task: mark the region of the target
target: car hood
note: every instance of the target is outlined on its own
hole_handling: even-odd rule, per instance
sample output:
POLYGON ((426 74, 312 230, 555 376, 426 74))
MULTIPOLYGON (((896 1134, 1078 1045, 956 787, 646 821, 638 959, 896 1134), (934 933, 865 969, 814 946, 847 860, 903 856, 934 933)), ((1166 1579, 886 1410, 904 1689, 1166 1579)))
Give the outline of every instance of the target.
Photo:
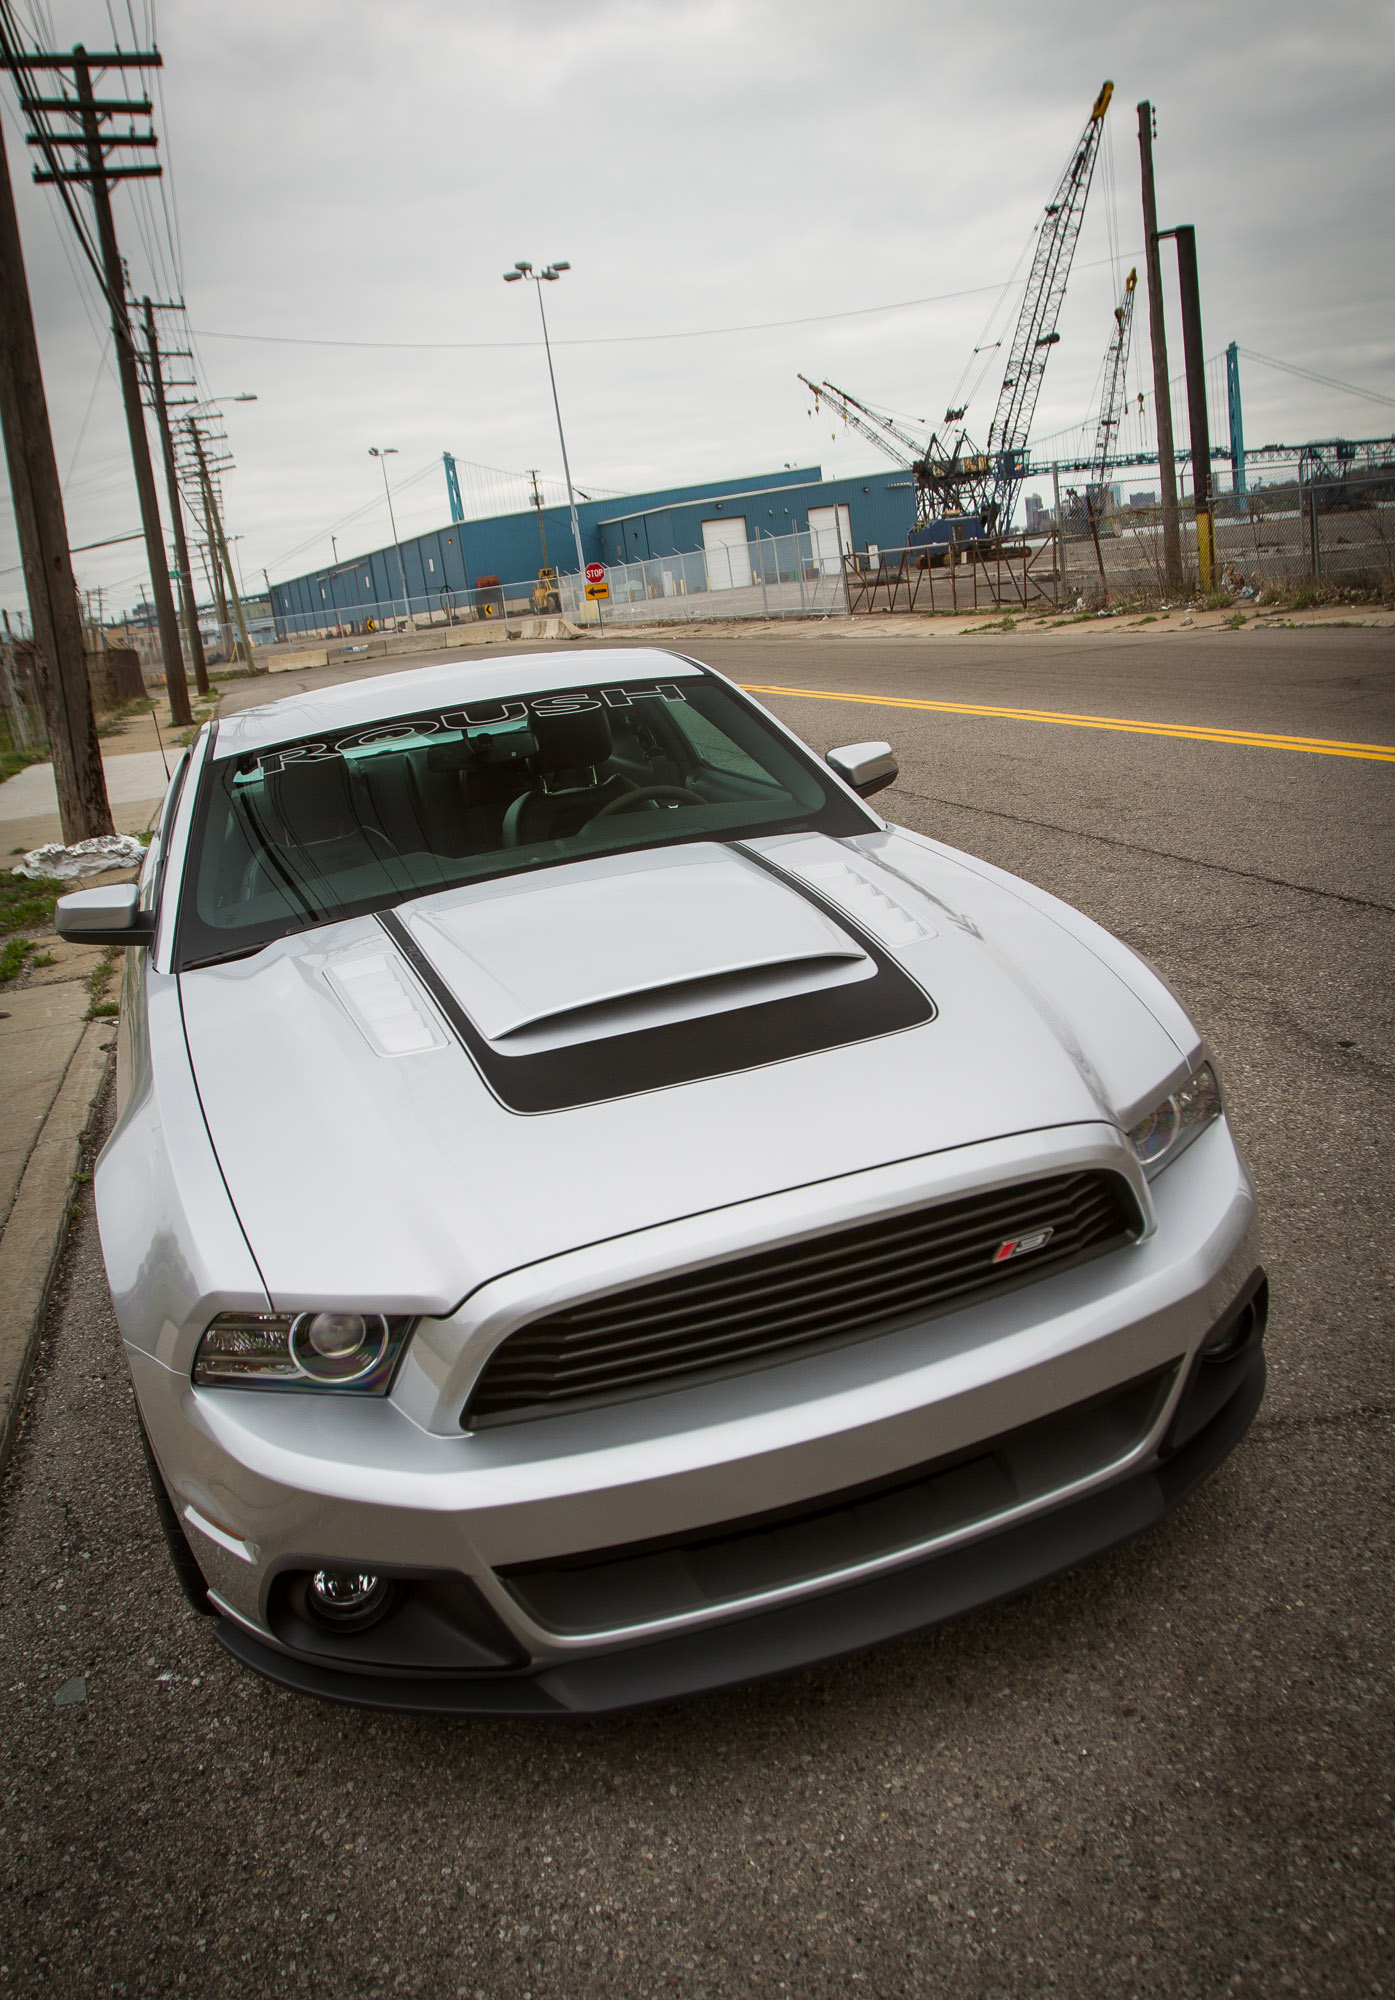
POLYGON ((949 854, 895 833, 851 843, 799 834, 728 847, 704 843, 605 857, 426 896, 381 918, 362 917, 275 942, 251 958, 183 973, 179 982, 190 1058, 220 1168, 275 1307, 345 1304, 440 1315, 500 1273, 609 1238, 832 1177, 1025 1131, 1105 1118, 1127 1121, 1177 1072, 1183 1052, 1124 977, 1043 910, 949 854))

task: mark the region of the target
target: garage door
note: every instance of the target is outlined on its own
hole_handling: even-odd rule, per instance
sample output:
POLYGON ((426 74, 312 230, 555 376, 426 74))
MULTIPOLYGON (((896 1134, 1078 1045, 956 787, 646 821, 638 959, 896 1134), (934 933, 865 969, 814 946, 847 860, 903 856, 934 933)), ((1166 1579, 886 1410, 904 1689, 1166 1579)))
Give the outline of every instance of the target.
POLYGON ((730 517, 701 522, 709 590, 749 587, 753 580, 745 517, 730 517))
POLYGON ((825 574, 836 575, 841 572, 841 557, 853 551, 849 508, 845 505, 809 509, 809 528, 813 560, 823 568, 825 574))

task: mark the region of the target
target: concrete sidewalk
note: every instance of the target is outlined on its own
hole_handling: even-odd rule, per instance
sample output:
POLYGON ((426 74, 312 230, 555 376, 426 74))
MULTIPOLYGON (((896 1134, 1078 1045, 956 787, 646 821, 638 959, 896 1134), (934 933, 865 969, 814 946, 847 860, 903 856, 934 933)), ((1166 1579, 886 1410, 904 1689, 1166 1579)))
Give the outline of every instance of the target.
MULTIPOLYGON (((16 978, 0 988, 0 1467, 8 1454, 23 1400, 25 1385, 67 1230, 74 1180, 93 1111, 112 1066, 116 1019, 91 1017, 93 975, 104 959, 101 949, 64 942, 51 932, 25 926, 22 933, 36 949, 16 978)), ((62 837, 51 765, 33 765, 0 785, 0 849, 12 857, 62 837)), ((102 758, 117 831, 140 833, 152 823, 166 790, 166 766, 161 752, 144 747, 102 758)), ((134 871, 106 871, 67 887, 132 880, 134 871)))
POLYGON ((110 1069, 116 1028, 115 1018, 89 1019, 90 976, 103 955, 95 949, 64 946, 54 939, 55 966, 35 970, 30 985, 0 990, 0 1073, 4 1086, 0 1107, 0 1468, 8 1455, 32 1357, 67 1228, 75 1175, 94 1107, 110 1069))

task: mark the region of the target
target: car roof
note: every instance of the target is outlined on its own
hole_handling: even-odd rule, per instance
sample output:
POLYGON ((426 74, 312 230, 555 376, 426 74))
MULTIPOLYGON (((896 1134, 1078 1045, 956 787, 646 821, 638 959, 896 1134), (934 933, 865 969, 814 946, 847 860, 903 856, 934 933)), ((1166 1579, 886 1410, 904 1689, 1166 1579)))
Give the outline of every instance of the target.
POLYGON ((599 681, 689 677, 706 671, 696 662, 662 649, 628 647, 561 651, 484 659, 458 658, 447 663, 295 694, 244 710, 219 720, 213 754, 218 761, 276 744, 441 707, 481 703, 594 684, 599 681))

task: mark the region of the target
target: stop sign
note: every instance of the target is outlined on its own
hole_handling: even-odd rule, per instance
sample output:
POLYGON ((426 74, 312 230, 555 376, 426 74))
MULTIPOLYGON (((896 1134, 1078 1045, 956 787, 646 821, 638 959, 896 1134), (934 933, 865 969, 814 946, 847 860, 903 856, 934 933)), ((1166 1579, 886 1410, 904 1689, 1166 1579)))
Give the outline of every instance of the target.
POLYGON ((604 581, 606 574, 605 566, 598 562, 591 562, 586 566, 585 575, 587 582, 598 583, 604 581))

